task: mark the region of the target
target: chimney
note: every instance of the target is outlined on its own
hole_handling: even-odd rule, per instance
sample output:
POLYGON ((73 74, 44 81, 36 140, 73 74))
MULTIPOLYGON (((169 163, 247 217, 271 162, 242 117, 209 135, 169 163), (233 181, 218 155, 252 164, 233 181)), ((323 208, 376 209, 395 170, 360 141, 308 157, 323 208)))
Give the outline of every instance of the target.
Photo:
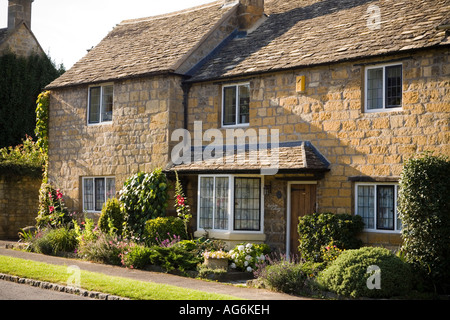
POLYGON ((8 0, 8 31, 14 30, 20 23, 25 22, 30 29, 31 27, 31 9, 33 0, 8 0))
POLYGON ((239 0, 239 6, 237 14, 238 16, 238 22, 240 30, 247 30, 251 28, 254 24, 264 16, 264 0, 239 0))

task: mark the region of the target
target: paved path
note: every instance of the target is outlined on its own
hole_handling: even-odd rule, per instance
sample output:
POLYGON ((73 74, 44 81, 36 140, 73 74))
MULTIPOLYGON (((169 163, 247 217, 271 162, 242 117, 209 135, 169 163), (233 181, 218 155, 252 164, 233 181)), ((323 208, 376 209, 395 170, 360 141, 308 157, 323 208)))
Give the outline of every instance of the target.
POLYGON ((179 276, 163 273, 129 269, 121 267, 87 262, 75 259, 70 259, 20 251, 5 248, 5 242, 0 241, 0 255, 10 256, 52 264, 69 266, 73 265, 77 266, 82 270, 101 273, 108 275, 129 278, 142 281, 147 281, 156 283, 160 283, 202 291, 229 295, 244 299, 253 300, 311 300, 308 298, 297 297, 281 293, 272 292, 268 290, 242 287, 222 283, 206 281, 179 276))

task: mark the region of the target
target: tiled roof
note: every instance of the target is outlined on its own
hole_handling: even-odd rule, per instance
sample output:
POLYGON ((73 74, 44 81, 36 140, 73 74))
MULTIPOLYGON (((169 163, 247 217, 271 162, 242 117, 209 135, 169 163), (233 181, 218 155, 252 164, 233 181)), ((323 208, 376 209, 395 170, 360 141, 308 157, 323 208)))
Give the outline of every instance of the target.
MULTIPOLYGON (((234 152, 228 156, 225 145, 222 153, 222 157, 213 157, 213 159, 205 159, 195 160, 195 148, 191 152, 191 159, 190 163, 184 163, 177 165, 169 164, 165 171, 176 171, 182 173, 205 173, 209 172, 222 173, 255 172, 261 172, 261 168, 268 170, 276 168, 277 173, 294 173, 318 171, 328 171, 329 163, 309 141, 296 141, 280 143, 276 149, 269 144, 266 148, 259 146, 253 146, 245 145, 245 152, 237 148, 233 148, 234 152), (278 151, 275 154, 274 150, 278 151)), ((199 152, 204 151, 204 146, 199 152)))
POLYGON ((382 1, 364 0, 265 0, 265 12, 268 16, 267 20, 253 32, 244 37, 237 37, 215 55, 197 72, 191 81, 199 81, 272 71, 302 66, 314 65, 378 55, 440 45, 450 45, 450 38, 445 30, 437 27, 448 22, 450 17, 450 0, 386 0, 382 1))
POLYGON ((223 1, 216 1, 205 5, 164 15, 132 20, 126 20, 117 25, 108 35, 83 58, 64 74, 49 85, 48 88, 113 80, 123 78, 139 76, 173 70, 175 66, 221 19, 232 7, 222 9, 223 1))

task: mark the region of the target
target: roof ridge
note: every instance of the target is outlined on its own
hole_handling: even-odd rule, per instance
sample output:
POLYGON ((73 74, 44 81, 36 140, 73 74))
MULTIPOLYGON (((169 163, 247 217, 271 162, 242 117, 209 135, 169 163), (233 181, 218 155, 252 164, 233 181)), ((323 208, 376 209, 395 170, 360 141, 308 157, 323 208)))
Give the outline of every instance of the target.
POLYGON ((217 0, 212 2, 197 6, 184 9, 181 10, 168 13, 152 16, 141 18, 123 20, 123 21, 118 24, 121 25, 125 25, 138 23, 158 20, 161 19, 169 18, 175 16, 192 12, 196 11, 215 6, 219 4, 223 4, 223 0, 217 0))

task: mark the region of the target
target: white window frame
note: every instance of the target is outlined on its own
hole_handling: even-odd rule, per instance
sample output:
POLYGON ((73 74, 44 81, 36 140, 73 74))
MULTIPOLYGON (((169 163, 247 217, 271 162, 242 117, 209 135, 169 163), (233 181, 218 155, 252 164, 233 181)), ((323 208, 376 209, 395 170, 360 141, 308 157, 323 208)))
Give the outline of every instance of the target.
MULTIPOLYGON (((365 67, 364 84, 364 111, 367 113, 386 112, 397 111, 401 111, 403 110, 402 106, 394 108, 387 108, 386 105, 386 82, 385 84, 386 78, 386 67, 397 66, 401 66, 402 72, 402 82, 401 87, 403 84, 403 63, 398 63, 381 64, 365 67), (382 99, 383 103, 383 107, 376 109, 368 109, 368 70, 379 69, 382 68, 383 72, 383 88, 382 86, 383 91, 383 95, 382 99)), ((402 96, 403 94, 403 87, 402 89, 402 96)), ((402 105, 403 103, 403 96, 402 98, 402 105)))
POLYGON ((114 176, 85 176, 87 177, 82 177, 82 204, 83 210, 84 212, 95 213, 101 212, 101 210, 95 210, 95 201, 96 197, 95 192, 96 192, 95 187, 95 179, 99 179, 103 178, 105 181, 104 204, 108 200, 106 190, 106 179, 114 179, 114 184, 116 181, 116 177, 114 176), (85 208, 85 184, 87 179, 91 179, 94 180, 93 187, 93 198, 94 208, 93 210, 89 210, 85 208))
POLYGON ((203 174, 198 176, 198 180, 197 211, 197 230, 204 232, 209 231, 213 231, 219 233, 252 234, 264 234, 264 176, 256 175, 227 174, 220 175, 214 174, 203 174), (200 226, 200 200, 201 182, 201 178, 215 178, 226 177, 229 179, 228 202, 228 229, 214 229, 214 211, 213 214, 213 220, 211 229, 205 229, 200 226), (235 178, 260 178, 260 230, 234 230, 234 205, 235 201, 234 196, 235 178))
POLYGON ((113 101, 112 114, 114 111, 114 84, 112 83, 102 83, 104 84, 90 85, 88 88, 88 93, 87 112, 86 117, 87 125, 90 126, 94 126, 107 123, 112 123, 113 116, 111 114, 111 120, 103 120, 103 95, 104 87, 109 87, 110 85, 113 89, 113 101), (91 101, 91 89, 94 88, 98 88, 96 87, 100 87, 100 109, 99 122, 90 122, 89 113, 90 115, 91 101))
POLYGON ((386 182, 359 182, 355 183, 354 196, 354 206, 355 214, 362 216, 358 212, 358 186, 374 186, 374 197, 375 195, 374 204, 374 228, 369 228, 365 227, 364 231, 368 232, 383 233, 392 233, 396 234, 401 233, 401 228, 398 228, 398 193, 399 187, 398 183, 386 182), (394 229, 392 230, 381 229, 377 229, 377 207, 378 203, 377 194, 377 190, 378 186, 394 186, 394 229))
POLYGON ((249 118, 247 123, 239 123, 238 119, 239 119, 240 114, 239 113, 239 87, 244 86, 248 86, 249 90, 249 95, 250 93, 250 83, 246 82, 242 82, 244 83, 236 83, 224 85, 222 87, 222 98, 221 119, 221 127, 226 128, 241 127, 245 127, 249 126, 250 118, 250 101, 249 104, 249 113, 248 118, 249 118), (236 87, 236 94, 235 99, 236 103, 236 107, 235 124, 224 124, 225 114, 225 88, 229 88, 232 87, 236 87))

